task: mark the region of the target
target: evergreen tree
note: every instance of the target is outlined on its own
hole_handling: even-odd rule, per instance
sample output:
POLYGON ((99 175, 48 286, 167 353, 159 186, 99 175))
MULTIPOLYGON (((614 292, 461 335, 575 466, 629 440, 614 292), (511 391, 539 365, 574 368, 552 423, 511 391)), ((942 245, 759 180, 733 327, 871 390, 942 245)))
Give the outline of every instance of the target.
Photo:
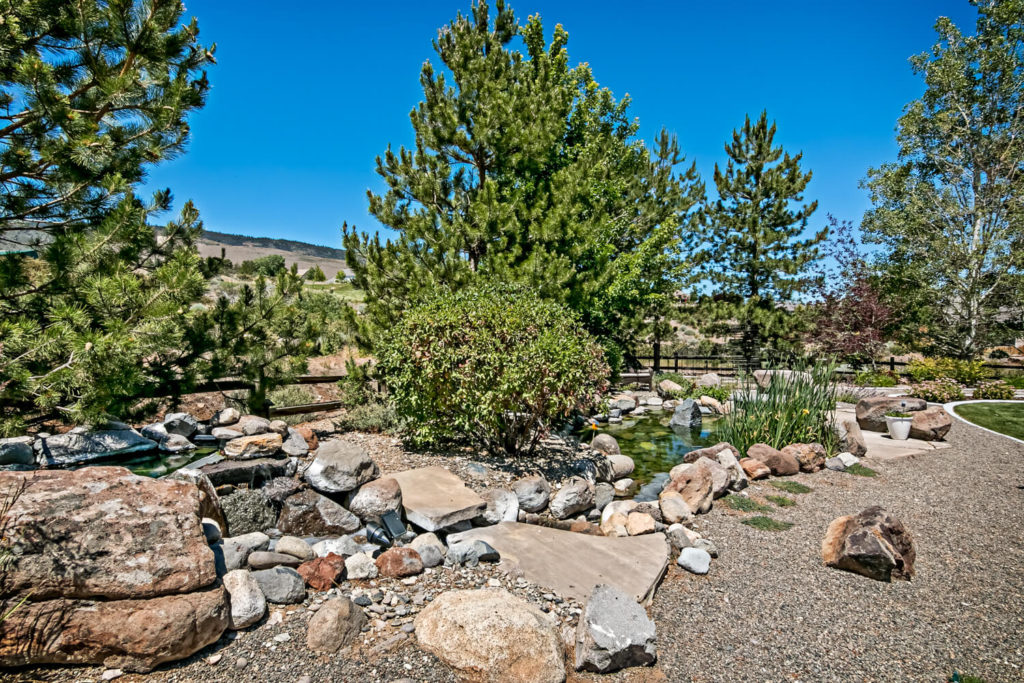
POLYGON ((327 279, 326 275, 322 269, 318 264, 315 264, 308 269, 304 275, 305 279, 312 282, 325 282, 327 279))
POLYGON ((0 12, 0 247, 7 254, 0 258, 0 433, 19 431, 25 412, 57 413, 76 419, 93 419, 129 403, 134 393, 180 377, 180 363, 186 354, 184 315, 206 286, 194 243, 201 229, 196 210, 187 203, 179 219, 156 231, 149 221, 171 205, 170 193, 163 190, 146 203, 132 192, 149 165, 180 154, 188 138, 187 115, 202 106, 209 86, 202 69, 213 61, 212 51, 199 44, 197 22, 180 23, 184 7, 178 0, 98 1, 21 0, 5 3, 0 12))
POLYGON ((637 123, 627 117, 628 98, 620 101, 598 86, 586 64, 571 68, 566 50, 567 33, 557 25, 551 43, 546 45, 540 17, 534 16, 520 28, 511 8, 497 0, 493 17, 487 2, 474 3, 471 16, 460 15, 439 33, 434 45, 444 69, 440 73, 426 61, 420 79, 425 98, 411 113, 416 149, 387 150, 376 168, 389 187, 383 195, 369 193, 370 212, 398 236, 386 242, 345 228, 345 247, 356 285, 366 293, 366 313, 361 320, 359 342, 372 345, 372 331, 393 325, 395 317, 439 288, 460 289, 480 278, 518 283, 579 312, 585 326, 602 340, 613 356, 632 344, 644 318, 675 291, 684 272, 685 241, 704 190, 693 166, 677 172, 683 160, 675 140, 663 132, 652 154, 636 137, 637 123), (525 54, 508 47, 517 36, 524 42, 525 54))
POLYGON ((868 239, 884 246, 880 260, 883 286, 890 292, 894 306, 928 316, 909 335, 917 344, 933 351, 962 358, 978 357, 987 345, 1014 336, 1006 331, 1006 322, 1024 322, 1024 122, 1024 0, 972 0, 979 12, 974 36, 966 36, 945 16, 935 24, 939 39, 931 50, 911 58, 912 68, 925 79, 925 95, 908 105, 898 123, 899 161, 869 171, 867 182, 874 206, 865 215, 862 227, 868 239))
POLYGON ((817 202, 792 207, 803 201, 803 193, 813 174, 800 169, 801 153, 793 156, 774 145, 775 123, 769 125, 766 112, 762 112, 757 121, 752 123, 748 115, 742 128, 733 132, 733 141, 724 148, 729 159, 723 171, 716 163, 714 176, 719 198, 708 210, 709 227, 702 261, 715 295, 708 309, 718 321, 728 319, 740 322, 742 353, 753 364, 765 347, 783 347, 793 336, 796 319, 783 307, 814 283, 807 267, 820 257, 817 246, 827 238, 827 229, 801 240, 809 218, 817 208, 817 202))

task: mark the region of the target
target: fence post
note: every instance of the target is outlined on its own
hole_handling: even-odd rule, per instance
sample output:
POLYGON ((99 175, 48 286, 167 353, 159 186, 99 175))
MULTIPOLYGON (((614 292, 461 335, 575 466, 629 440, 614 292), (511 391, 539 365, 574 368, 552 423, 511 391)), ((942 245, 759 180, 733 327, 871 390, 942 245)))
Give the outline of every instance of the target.
POLYGON ((657 374, 660 372, 661 364, 661 344, 659 340, 655 340, 653 347, 653 373, 657 374))
POLYGON ((890 372, 894 373, 895 371, 895 360, 894 356, 890 356, 889 362, 890 372))
POLYGON ((677 373, 679 372, 679 354, 677 350, 674 355, 674 372, 677 373))

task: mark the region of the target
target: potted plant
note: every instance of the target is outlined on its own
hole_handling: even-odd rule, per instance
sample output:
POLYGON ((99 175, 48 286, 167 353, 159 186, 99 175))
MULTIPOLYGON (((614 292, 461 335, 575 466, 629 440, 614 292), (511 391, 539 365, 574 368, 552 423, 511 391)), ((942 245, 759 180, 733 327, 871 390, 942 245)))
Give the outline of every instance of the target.
POLYGON ((911 429, 912 417, 910 413, 898 411, 890 411, 885 414, 885 418, 889 435, 893 440, 907 440, 911 429))

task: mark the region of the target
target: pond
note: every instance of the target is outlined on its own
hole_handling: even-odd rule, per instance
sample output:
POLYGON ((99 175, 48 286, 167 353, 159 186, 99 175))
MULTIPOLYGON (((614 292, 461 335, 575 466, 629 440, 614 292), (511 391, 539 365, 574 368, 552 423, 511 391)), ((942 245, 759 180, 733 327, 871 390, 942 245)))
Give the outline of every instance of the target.
POLYGON ((687 452, 718 443, 716 424, 717 420, 705 418, 700 429, 673 429, 667 426, 673 414, 665 410, 635 418, 624 418, 621 424, 603 424, 596 433, 606 433, 616 438, 623 454, 634 458, 635 468, 632 478, 640 484, 648 484, 658 473, 666 473, 674 466, 680 463, 687 452))
POLYGON ((155 450, 123 455, 111 460, 95 461, 89 465, 115 465, 125 467, 136 474, 156 478, 170 473, 212 453, 217 452, 218 448, 206 447, 187 452, 172 454, 159 452, 155 450))

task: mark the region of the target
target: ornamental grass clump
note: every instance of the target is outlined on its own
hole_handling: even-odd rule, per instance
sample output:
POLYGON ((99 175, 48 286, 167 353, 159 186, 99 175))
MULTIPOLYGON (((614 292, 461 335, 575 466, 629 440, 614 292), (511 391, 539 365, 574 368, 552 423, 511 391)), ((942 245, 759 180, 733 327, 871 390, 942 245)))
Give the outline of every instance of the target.
POLYGON ((826 362, 802 372, 774 373, 767 388, 756 390, 749 382, 736 394, 737 409, 720 419, 720 439, 732 444, 742 452, 746 452, 752 444, 763 443, 778 449, 794 443, 821 443, 829 454, 836 452, 837 437, 831 423, 831 414, 836 405, 837 389, 834 362, 826 362))
POLYGON ((607 384, 608 368, 602 348, 584 329, 577 316, 565 307, 518 288, 485 285, 439 295, 407 312, 388 330, 381 333, 377 343, 377 371, 384 382, 407 437, 417 445, 442 446, 454 443, 470 444, 498 456, 531 455, 544 435, 576 413, 596 407, 607 384))

